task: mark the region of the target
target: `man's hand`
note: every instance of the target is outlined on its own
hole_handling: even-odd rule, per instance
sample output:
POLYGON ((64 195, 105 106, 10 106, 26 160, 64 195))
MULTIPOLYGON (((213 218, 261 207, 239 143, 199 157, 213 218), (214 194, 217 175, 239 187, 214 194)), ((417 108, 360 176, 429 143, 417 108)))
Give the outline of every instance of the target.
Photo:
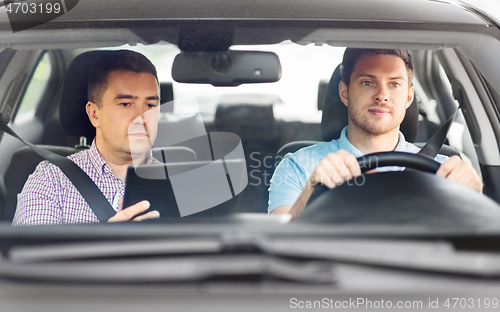
POLYGON ((466 186, 470 187, 478 192, 482 192, 483 186, 481 179, 472 166, 468 163, 464 161, 458 156, 454 155, 448 159, 443 162, 436 173, 436 175, 450 179, 452 181, 454 181, 466 186))
POLYGON ((307 180, 306 185, 299 197, 293 206, 284 206, 278 207, 271 212, 274 214, 291 214, 294 219, 298 217, 302 212, 316 185, 320 183, 323 184, 329 188, 333 188, 353 178, 361 175, 361 169, 357 160, 354 155, 344 150, 340 150, 335 153, 328 154, 319 164, 315 169, 310 178, 307 180))
POLYGON ((331 189, 353 178, 361 175, 361 170, 358 162, 354 155, 344 150, 340 150, 335 153, 328 154, 319 164, 315 169, 308 181, 307 187, 313 187, 320 183, 331 189))
POLYGON ((107 222, 113 222, 136 221, 142 221, 142 220, 158 218, 160 217, 159 211, 151 211, 146 214, 138 216, 137 215, 144 212, 150 207, 150 203, 147 201, 142 201, 129 207, 122 209, 123 201, 123 196, 119 202, 119 211, 112 217, 107 222))

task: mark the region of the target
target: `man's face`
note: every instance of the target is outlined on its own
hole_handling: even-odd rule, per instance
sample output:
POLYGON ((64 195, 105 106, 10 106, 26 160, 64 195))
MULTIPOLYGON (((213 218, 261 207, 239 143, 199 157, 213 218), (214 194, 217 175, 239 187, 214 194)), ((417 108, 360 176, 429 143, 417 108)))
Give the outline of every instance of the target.
POLYGON ((409 86, 407 69, 404 62, 400 57, 392 55, 365 55, 357 60, 351 78, 348 88, 343 81, 340 83, 339 88, 340 95, 343 102, 348 108, 349 122, 349 128, 355 128, 364 132, 370 135, 379 135, 387 133, 394 129, 398 129, 405 116, 406 108, 410 105, 413 100, 413 87, 409 86))
MULTIPOLYGON (((128 71, 115 71, 110 73, 107 79, 108 87, 102 97, 100 107, 94 109, 95 118, 90 118, 96 129, 98 144, 99 152, 116 157, 125 158, 130 157, 134 159, 144 156, 150 149, 156 138, 159 113, 159 94, 156 78, 150 73, 136 73, 128 71)), ((91 105, 98 106, 92 103, 91 105)))

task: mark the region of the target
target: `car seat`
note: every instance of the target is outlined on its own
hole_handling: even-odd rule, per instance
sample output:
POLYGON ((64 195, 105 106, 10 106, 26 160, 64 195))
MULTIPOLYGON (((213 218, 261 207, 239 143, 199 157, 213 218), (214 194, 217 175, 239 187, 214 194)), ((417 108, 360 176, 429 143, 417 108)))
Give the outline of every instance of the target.
MULTIPOLYGON (((347 108, 343 103, 340 98, 338 87, 341 80, 341 72, 339 64, 333 73, 329 82, 323 102, 322 109, 321 133, 324 141, 329 141, 339 138, 342 130, 348 123, 348 117, 347 108)), ((413 143, 418 147, 423 147, 426 143, 414 143, 415 140, 417 138, 419 126, 419 114, 418 105, 415 98, 410 106, 406 111, 406 115, 400 127, 400 131, 404 134, 406 140, 413 143)), ((281 159, 288 153, 292 153, 304 147, 323 142, 321 141, 294 141, 286 144, 279 149, 276 155, 277 160, 281 159)), ((439 154, 449 156, 456 155, 460 155, 459 151, 454 148, 444 144, 440 149, 439 154)))
POLYGON ((271 160, 279 147, 279 125, 274 118, 273 105, 280 102, 279 96, 268 94, 232 94, 223 96, 220 99, 216 109, 214 121, 214 131, 229 132, 237 134, 240 138, 245 154, 249 182, 245 189, 238 196, 238 212, 264 212, 267 205, 268 197, 268 180, 270 176, 269 170, 265 165, 266 158, 271 160), (263 165, 256 168, 256 164, 265 164, 263 165))

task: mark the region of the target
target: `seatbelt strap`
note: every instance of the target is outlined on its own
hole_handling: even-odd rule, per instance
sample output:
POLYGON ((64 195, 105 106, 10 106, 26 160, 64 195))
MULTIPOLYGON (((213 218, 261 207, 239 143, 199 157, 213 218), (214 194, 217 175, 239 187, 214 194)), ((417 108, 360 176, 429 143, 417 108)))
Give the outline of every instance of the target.
POLYGON ((429 156, 435 158, 445 141, 450 128, 460 108, 460 105, 452 115, 434 134, 429 140, 422 148, 417 154, 429 156))
POLYGON ((43 158, 60 168, 80 193, 99 220, 101 222, 107 222, 109 218, 110 218, 116 214, 116 212, 97 186, 92 180, 79 166, 69 159, 60 155, 25 141, 21 138, 0 118, 0 129, 9 134, 15 137, 21 141, 43 158))

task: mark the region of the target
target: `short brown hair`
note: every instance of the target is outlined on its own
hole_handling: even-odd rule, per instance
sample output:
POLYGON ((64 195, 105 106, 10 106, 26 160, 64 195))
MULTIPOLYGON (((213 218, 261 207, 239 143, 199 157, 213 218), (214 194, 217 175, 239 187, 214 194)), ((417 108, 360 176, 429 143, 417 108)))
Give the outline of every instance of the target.
POLYGON ((115 51, 109 51, 96 62, 91 68, 89 74, 88 89, 87 96, 89 101, 96 103, 99 108, 102 97, 108 87, 108 77, 111 72, 116 71, 129 71, 137 73, 149 73, 155 76, 157 82, 158 84, 158 80, 156 68, 148 58, 142 54, 134 51, 126 50, 119 50, 115 51))
POLYGON ((394 55, 399 57, 403 60, 405 64, 407 69, 408 79, 409 86, 411 86, 413 77, 413 68, 412 59, 410 54, 407 50, 399 49, 367 49, 351 48, 347 48, 344 53, 342 64, 342 68, 341 72, 342 80, 347 86, 349 86, 352 73, 354 70, 357 60, 366 55, 394 55))

